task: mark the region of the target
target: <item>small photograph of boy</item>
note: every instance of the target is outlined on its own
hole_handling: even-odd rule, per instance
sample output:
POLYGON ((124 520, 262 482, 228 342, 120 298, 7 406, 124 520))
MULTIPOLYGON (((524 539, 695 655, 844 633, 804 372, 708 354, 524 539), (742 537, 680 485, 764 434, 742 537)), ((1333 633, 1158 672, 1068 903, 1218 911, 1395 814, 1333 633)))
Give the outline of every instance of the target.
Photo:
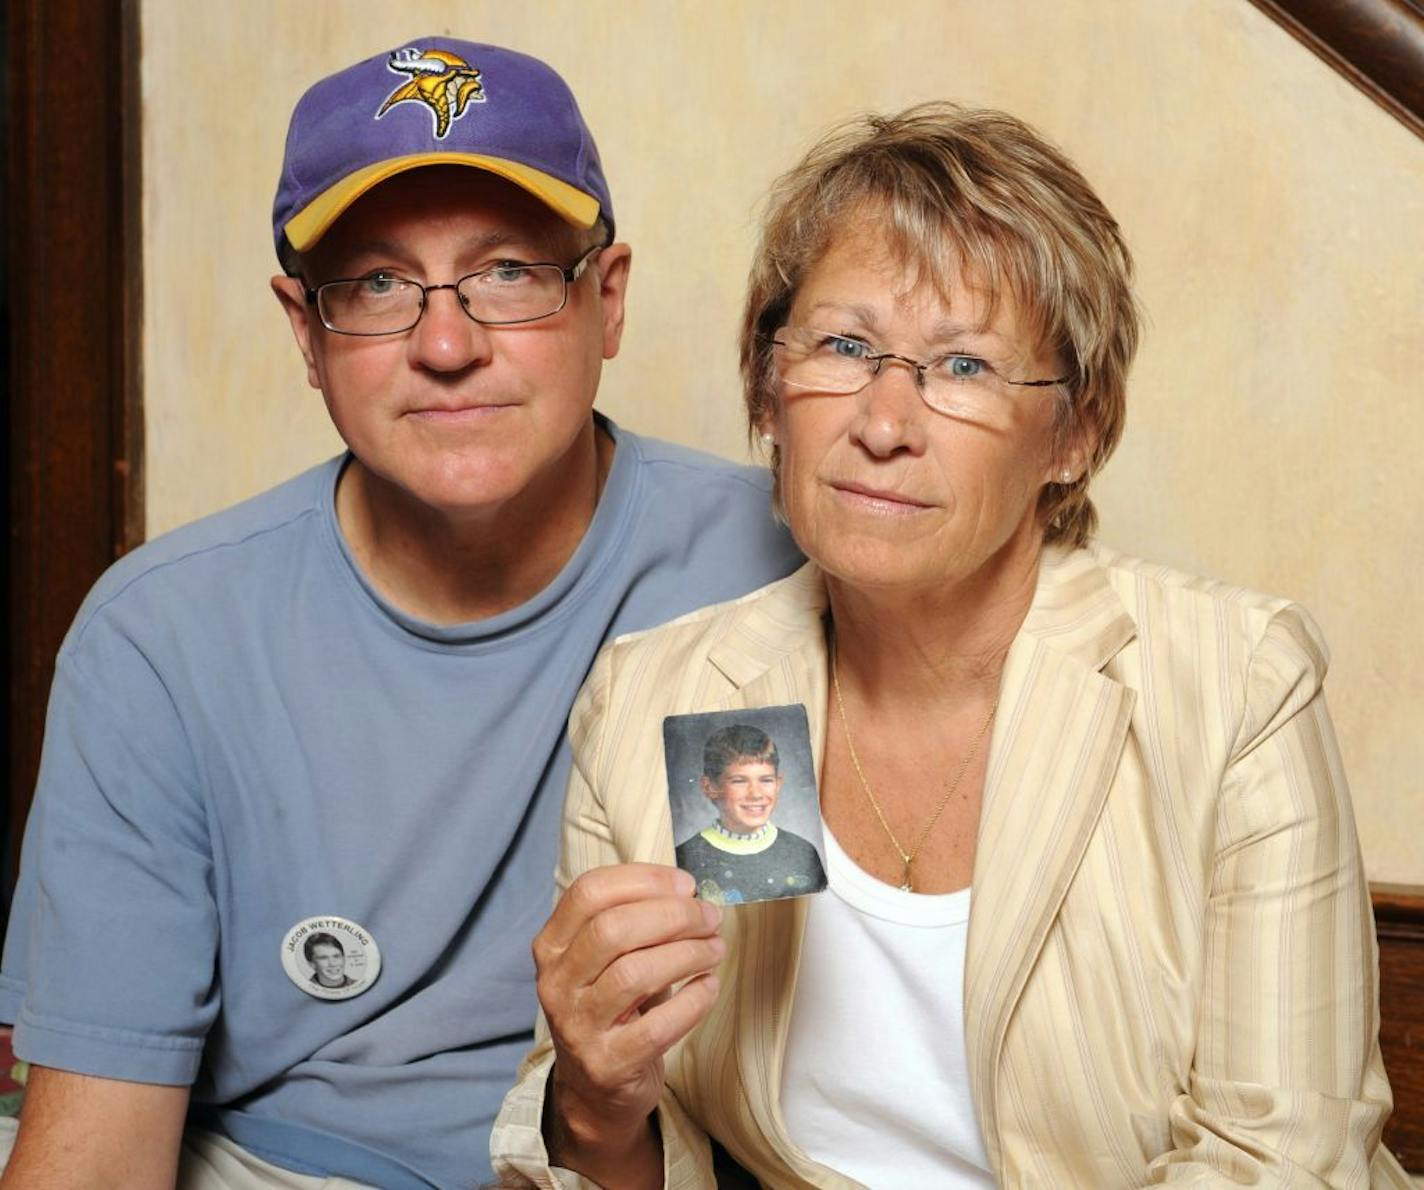
POLYGON ((797 705, 667 717, 663 722, 668 771, 677 865, 695 877, 699 898, 726 905, 816 893, 825 888, 819 806, 804 707, 797 705))

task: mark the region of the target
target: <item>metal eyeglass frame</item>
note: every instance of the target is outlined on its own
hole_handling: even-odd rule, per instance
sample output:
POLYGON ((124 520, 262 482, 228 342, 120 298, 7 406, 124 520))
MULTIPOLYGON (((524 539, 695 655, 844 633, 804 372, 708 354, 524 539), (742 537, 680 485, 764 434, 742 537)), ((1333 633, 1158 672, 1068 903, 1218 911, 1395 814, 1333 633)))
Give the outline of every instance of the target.
MULTIPOLYGON (((836 392, 835 395, 852 395, 863 390, 879 376, 885 360, 894 360, 907 366, 915 373, 917 390, 924 393, 927 371, 932 367, 956 355, 978 359, 969 352, 949 352, 924 362, 898 353, 872 351, 854 359, 854 363, 871 365, 865 382, 855 388, 836 392)), ((1003 376, 991 368, 994 378, 1000 382, 1018 387, 1053 387, 1067 383, 1071 378, 1070 374, 1051 379, 1031 380, 1013 380, 1003 376)), ((812 327, 784 326, 777 333, 788 331, 814 331, 829 338, 844 339, 849 342, 865 342, 849 336, 838 335, 833 332, 822 332, 812 327)), ((771 341, 774 346, 793 347, 773 335, 771 341)), ((796 387, 802 387, 790 381, 784 381, 796 387)))
POLYGON ((459 288, 465 281, 510 266, 497 264, 463 275, 451 283, 425 285, 398 274, 390 274, 390 279, 418 288, 421 292, 419 309, 413 321, 399 329, 376 331, 351 331, 334 327, 328 321, 319 301, 321 292, 330 286, 356 282, 370 278, 336 278, 315 287, 304 287, 305 301, 316 308, 323 326, 333 333, 357 337, 377 337, 407 333, 418 325, 428 306, 428 294, 441 290, 455 291, 460 310, 472 321, 484 326, 508 326, 525 324, 551 317, 564 309, 567 303, 569 287, 583 275, 593 257, 607 248, 608 244, 601 244, 587 250, 573 265, 566 267, 550 261, 521 262, 519 268, 556 268, 562 277, 563 291, 559 304, 548 312, 532 317, 509 320, 488 320, 477 317, 472 313, 459 293, 459 288))

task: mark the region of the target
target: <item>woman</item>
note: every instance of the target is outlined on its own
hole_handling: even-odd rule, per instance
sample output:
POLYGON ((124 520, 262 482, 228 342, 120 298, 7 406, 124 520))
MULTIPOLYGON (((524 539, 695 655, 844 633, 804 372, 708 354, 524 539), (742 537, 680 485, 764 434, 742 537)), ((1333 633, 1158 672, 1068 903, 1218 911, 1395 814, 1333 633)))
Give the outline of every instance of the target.
POLYGON ((1121 436, 1126 373, 1138 339, 1128 254, 1112 218, 1070 162, 1021 123, 1000 114, 929 105, 855 125, 822 143, 777 186, 751 280, 741 348, 751 426, 771 445, 780 508, 811 564, 780 584, 607 648, 585 687, 571 721, 575 752, 559 881, 566 890, 534 948, 547 1026, 503 1112, 493 1148, 503 1171, 542 1182, 553 1163, 605 1186, 712 1186, 709 1134, 766 1186, 1134 1186, 1153 1183, 1379 1186, 1402 1174, 1377 1144, 1391 1102, 1377 1046, 1372 923, 1348 799, 1321 690, 1326 651, 1308 615, 1290 603, 1136 562, 1094 545, 1089 483, 1121 436), (662 776, 660 723, 666 714, 801 702, 810 716, 828 844, 830 895, 721 910, 692 899, 691 879, 676 871, 662 776))

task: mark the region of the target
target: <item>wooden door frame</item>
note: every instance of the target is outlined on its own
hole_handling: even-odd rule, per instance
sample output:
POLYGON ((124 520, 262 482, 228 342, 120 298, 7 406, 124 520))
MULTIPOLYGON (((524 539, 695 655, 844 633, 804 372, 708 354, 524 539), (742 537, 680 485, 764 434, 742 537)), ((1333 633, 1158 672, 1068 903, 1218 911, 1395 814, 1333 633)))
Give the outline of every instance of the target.
POLYGON ((139 0, 9 0, 5 12, 7 173, 4 203, 9 390, 7 425, 7 782, 6 894, 13 883, 19 843, 37 775, 43 725, 55 654, 84 595, 102 570, 143 536, 141 357, 142 264, 140 210, 139 0))

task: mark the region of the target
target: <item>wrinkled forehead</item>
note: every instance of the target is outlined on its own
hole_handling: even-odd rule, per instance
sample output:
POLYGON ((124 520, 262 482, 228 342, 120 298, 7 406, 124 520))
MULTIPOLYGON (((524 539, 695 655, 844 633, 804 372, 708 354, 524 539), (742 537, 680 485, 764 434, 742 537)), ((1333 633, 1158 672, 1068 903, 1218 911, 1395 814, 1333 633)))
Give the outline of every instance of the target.
POLYGON ((949 220, 909 219, 885 202, 866 200, 827 220, 817 243, 809 244, 793 302, 801 310, 814 301, 847 301, 857 284, 875 292, 860 295, 870 304, 893 305, 901 313, 916 313, 935 323, 1012 340, 1031 353, 1048 338, 1036 301, 1024 301, 1011 254, 986 238, 966 238, 949 220))

